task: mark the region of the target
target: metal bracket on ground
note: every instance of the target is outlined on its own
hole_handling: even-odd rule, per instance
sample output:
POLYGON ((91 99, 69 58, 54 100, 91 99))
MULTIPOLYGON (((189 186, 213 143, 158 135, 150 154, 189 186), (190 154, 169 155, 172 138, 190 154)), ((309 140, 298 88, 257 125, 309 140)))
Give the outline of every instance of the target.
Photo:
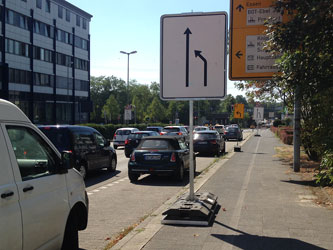
POLYGON ((181 225, 186 225, 207 226, 211 225, 214 218, 216 214, 218 209, 217 196, 213 194, 208 192, 202 193, 196 193, 194 201, 188 200, 188 195, 184 195, 177 200, 168 210, 163 213, 163 215, 167 215, 161 221, 162 224, 181 225))

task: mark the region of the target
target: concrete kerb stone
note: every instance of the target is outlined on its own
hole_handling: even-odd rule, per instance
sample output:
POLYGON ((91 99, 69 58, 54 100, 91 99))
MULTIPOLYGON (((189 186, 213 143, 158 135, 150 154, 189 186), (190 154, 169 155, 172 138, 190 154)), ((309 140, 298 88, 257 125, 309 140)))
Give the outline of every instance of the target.
MULTIPOLYGON (((172 204, 176 202, 179 197, 188 192, 189 188, 189 184, 188 184, 173 196, 165 202, 134 229, 129 233, 115 245, 110 249, 119 250, 139 250, 143 248, 154 236, 164 225, 160 223, 164 216, 162 213, 168 209, 172 204)), ((228 158, 221 159, 205 169, 200 176, 201 178, 195 179, 194 192, 196 192, 236 153, 232 151, 228 153, 228 158)), ((252 132, 239 144, 244 145, 254 133, 252 132)))

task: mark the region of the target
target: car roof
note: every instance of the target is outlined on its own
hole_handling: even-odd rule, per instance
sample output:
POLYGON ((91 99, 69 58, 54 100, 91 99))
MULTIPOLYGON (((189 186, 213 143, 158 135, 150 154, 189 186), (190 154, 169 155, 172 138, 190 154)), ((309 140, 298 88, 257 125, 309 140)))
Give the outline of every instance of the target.
POLYGON ((31 123, 31 122, 27 116, 25 115, 23 111, 19 109, 16 105, 6 100, 2 99, 0 99, 0 121, 14 121, 31 123))
POLYGON ((145 140, 158 140, 156 139, 165 140, 175 140, 179 141, 177 140, 184 137, 181 136, 149 136, 151 137, 146 137, 142 139, 145 140))
POLYGON ((74 125, 38 125, 38 128, 58 128, 56 129, 64 128, 66 129, 67 128, 71 130, 82 129, 84 129, 96 131, 94 128, 86 126, 74 125))
POLYGON ((164 127, 158 126, 149 126, 146 128, 162 128, 164 127))
POLYGON ((138 134, 151 133, 158 133, 155 131, 136 131, 131 134, 138 134))
POLYGON ((133 128, 129 127, 127 128, 119 128, 116 130, 134 130, 138 128, 133 128))
POLYGON ((215 130, 203 130, 201 131, 197 131, 194 133, 201 134, 207 134, 208 133, 215 134, 218 132, 215 130))

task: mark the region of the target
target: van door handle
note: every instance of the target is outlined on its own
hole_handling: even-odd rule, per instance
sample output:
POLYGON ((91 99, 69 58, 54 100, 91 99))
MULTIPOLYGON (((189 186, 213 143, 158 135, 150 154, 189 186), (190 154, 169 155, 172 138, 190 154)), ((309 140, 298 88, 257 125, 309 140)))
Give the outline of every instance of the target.
POLYGON ((4 199, 6 198, 14 195, 14 192, 10 191, 11 192, 8 192, 1 194, 1 198, 4 199))
POLYGON ((27 192, 32 190, 35 188, 33 186, 29 186, 24 188, 23 187, 23 192, 27 192))

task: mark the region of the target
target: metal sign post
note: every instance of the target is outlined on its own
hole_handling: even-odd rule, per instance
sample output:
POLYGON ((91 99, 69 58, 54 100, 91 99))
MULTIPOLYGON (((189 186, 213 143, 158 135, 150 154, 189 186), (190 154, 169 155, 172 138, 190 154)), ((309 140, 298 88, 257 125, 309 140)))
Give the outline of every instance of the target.
POLYGON ((188 199, 191 201, 193 201, 195 200, 194 191, 194 160, 192 156, 193 156, 193 131, 193 102, 191 99, 189 102, 189 114, 190 122, 189 126, 190 130, 190 168, 190 175, 189 173, 190 181, 190 191, 188 199))

